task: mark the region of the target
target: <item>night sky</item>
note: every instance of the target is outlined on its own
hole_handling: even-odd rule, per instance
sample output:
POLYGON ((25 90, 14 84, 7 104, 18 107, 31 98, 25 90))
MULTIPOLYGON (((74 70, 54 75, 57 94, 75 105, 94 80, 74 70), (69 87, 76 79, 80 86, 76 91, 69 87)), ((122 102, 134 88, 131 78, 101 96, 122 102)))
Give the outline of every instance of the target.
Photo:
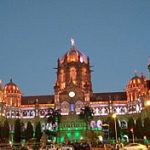
POLYGON ((3 82, 5 84, 9 82, 10 78, 17 84, 24 95, 46 95, 54 93, 53 88, 56 78, 56 70, 54 69, 57 65, 57 59, 65 54, 71 46, 70 41, 71 37, 75 38, 76 46, 79 51, 90 57, 90 63, 93 68, 92 76, 93 90, 95 92, 102 92, 123 91, 125 88, 127 83, 134 75, 134 70, 136 70, 140 76, 141 72, 148 77, 147 65, 150 54, 150 0, 0 0, 0 78, 3 82))

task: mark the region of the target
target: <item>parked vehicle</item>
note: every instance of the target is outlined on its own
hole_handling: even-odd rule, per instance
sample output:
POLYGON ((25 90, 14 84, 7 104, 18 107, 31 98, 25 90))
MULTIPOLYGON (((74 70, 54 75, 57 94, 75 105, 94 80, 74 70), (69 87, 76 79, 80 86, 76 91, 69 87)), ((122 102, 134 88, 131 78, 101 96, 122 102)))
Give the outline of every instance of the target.
POLYGON ((65 145, 60 148, 63 150, 74 150, 74 147, 70 145, 65 145))
POLYGON ((124 145, 124 150, 148 150, 147 146, 139 143, 131 143, 127 144, 125 147, 124 145))

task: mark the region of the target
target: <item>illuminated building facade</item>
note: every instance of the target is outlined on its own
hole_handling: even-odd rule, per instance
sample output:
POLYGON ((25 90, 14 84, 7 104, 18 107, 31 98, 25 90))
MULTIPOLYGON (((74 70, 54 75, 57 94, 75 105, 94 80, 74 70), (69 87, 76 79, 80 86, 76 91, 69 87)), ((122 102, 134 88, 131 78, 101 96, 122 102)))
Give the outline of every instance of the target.
MULTIPOLYGON (((61 109, 62 120, 60 126, 60 133, 61 141, 64 141, 66 137, 72 140, 77 140, 85 136, 85 123, 77 117, 79 116, 81 108, 87 105, 93 108, 94 112, 94 118, 91 122, 91 127, 101 130, 103 124, 103 120, 110 114, 115 114, 119 117, 120 125, 127 126, 127 115, 136 114, 141 114, 144 112, 145 104, 149 99, 150 91, 150 81, 142 74, 141 76, 135 75, 128 83, 126 87, 125 91, 113 92, 99 93, 95 93, 92 91, 91 72, 90 59, 76 48, 74 40, 72 38, 71 43, 71 47, 65 54, 65 55, 57 60, 57 76, 56 81, 54 87, 54 95, 30 96, 23 96, 19 88, 11 79, 9 83, 4 86, 0 83, 0 114, 7 117, 9 119, 21 118, 26 123, 29 119, 34 124, 35 117, 37 116, 41 118, 41 120, 43 131, 47 126, 45 122, 45 117, 48 112, 49 108, 61 109)), ((150 70, 150 62, 148 65, 149 72, 150 70)), ((14 128, 12 123, 11 130, 14 128)))

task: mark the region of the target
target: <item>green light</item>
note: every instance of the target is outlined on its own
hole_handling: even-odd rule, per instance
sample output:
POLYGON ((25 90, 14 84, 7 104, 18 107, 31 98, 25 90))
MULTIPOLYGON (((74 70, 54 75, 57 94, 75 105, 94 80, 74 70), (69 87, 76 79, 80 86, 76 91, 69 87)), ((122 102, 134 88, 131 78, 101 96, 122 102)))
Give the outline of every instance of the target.
POLYGON ((71 137, 71 133, 69 131, 67 134, 68 139, 69 138, 71 137))
POLYGON ((79 139, 80 135, 80 133, 79 132, 75 132, 75 139, 79 139))
POLYGON ((62 137, 64 136, 60 137, 60 142, 63 143, 64 141, 64 137, 62 137))

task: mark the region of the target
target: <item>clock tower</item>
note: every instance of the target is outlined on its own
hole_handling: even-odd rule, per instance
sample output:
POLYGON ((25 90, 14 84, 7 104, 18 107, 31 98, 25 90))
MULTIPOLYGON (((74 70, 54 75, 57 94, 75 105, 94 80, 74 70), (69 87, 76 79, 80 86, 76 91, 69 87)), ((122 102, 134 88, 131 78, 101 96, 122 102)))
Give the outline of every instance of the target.
POLYGON ((64 56, 58 59, 57 64, 57 77, 56 82, 54 87, 55 97, 55 102, 56 108, 57 108, 61 109, 62 115, 67 115, 71 112, 78 114, 80 113, 80 109, 85 105, 89 105, 90 99, 92 92, 91 73, 89 59, 89 57, 88 57, 82 53, 76 48, 74 39, 71 39, 71 48, 66 52, 64 56))

